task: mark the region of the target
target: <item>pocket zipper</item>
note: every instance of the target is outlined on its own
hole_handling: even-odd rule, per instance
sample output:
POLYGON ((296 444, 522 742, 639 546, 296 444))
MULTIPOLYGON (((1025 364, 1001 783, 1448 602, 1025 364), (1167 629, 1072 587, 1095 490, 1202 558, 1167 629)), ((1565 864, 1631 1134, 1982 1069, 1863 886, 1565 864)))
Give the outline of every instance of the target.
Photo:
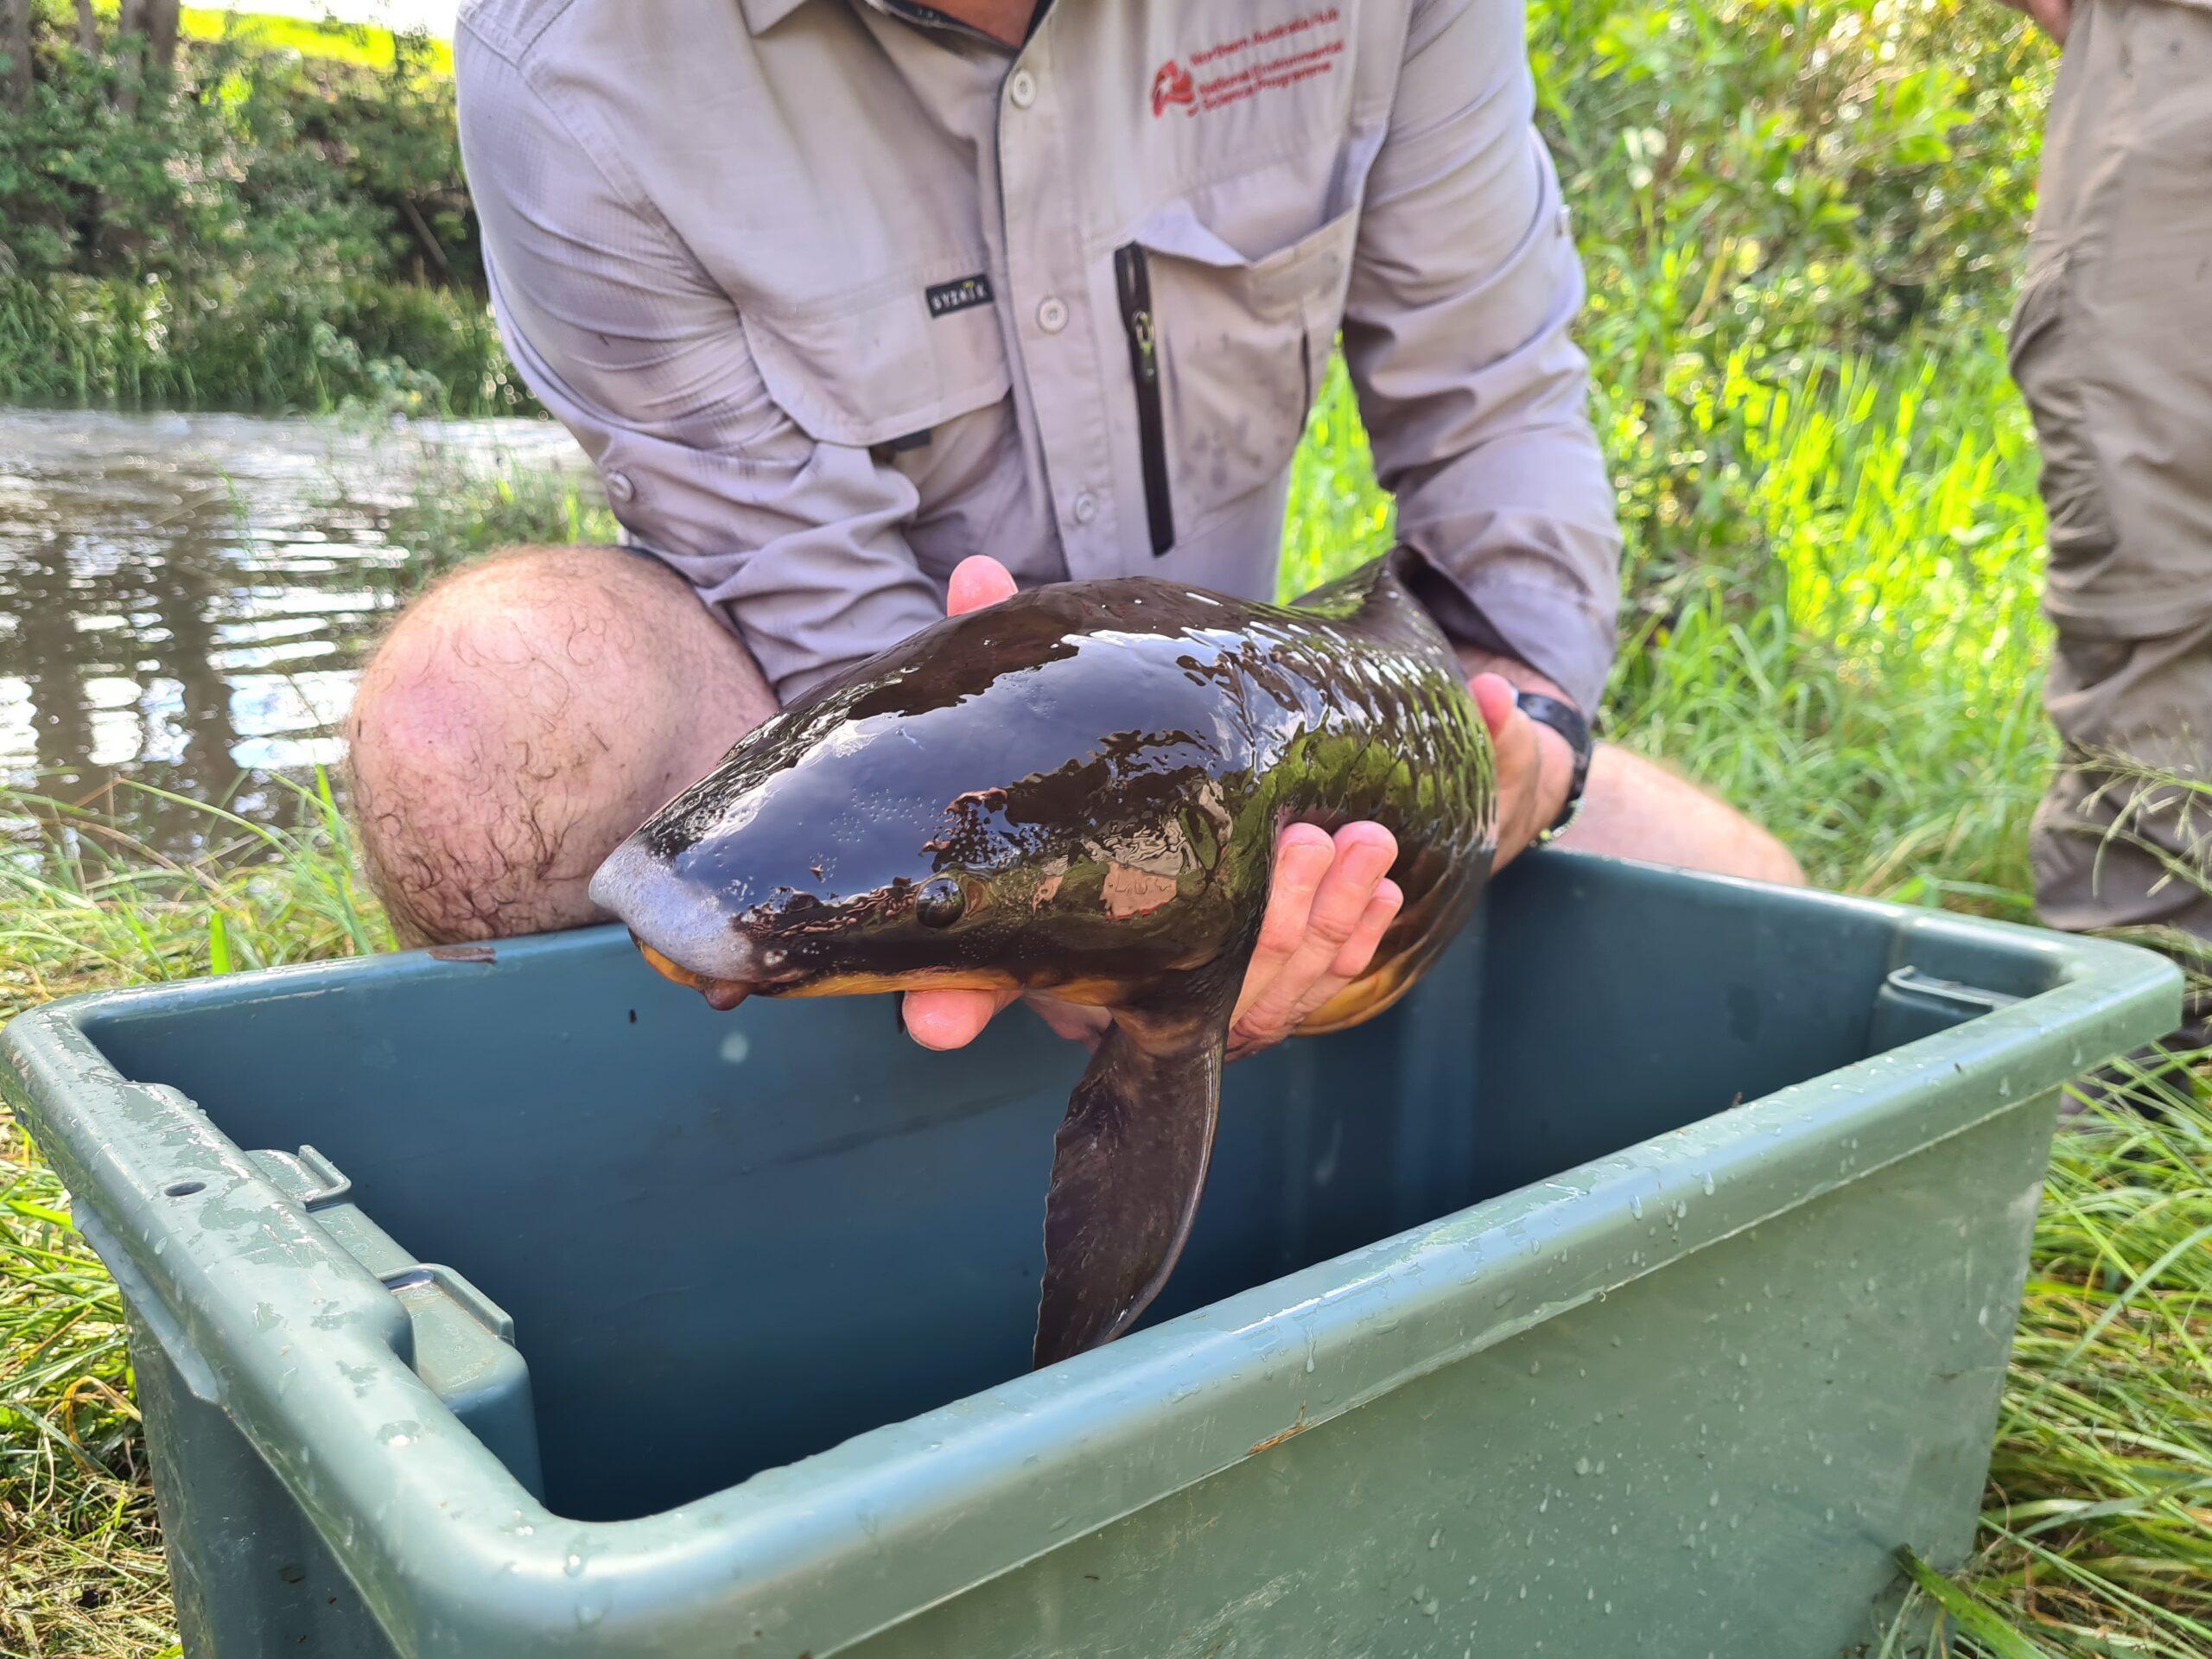
POLYGON ((1135 396, 1142 479, 1152 548, 1155 557, 1170 551, 1175 538, 1167 474, 1159 368, 1157 327, 1153 310, 1146 253, 1141 245, 1132 243, 1116 250, 1115 268, 1121 316, 1128 341, 1135 396))

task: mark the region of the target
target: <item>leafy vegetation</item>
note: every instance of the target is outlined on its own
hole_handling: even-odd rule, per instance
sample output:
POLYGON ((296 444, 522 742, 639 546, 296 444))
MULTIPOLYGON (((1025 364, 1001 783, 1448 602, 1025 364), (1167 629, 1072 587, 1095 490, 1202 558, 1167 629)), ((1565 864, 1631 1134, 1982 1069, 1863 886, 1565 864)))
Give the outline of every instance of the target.
MULTIPOLYGON (((1545 115, 1591 275, 1587 342, 1630 545, 1628 638, 1605 716, 1613 740, 1683 766, 1780 830, 1821 883, 1897 898, 2025 913, 2024 820, 2054 754, 2040 714, 2034 449, 2004 374, 1999 333, 2028 213, 2051 54, 1990 0, 1701 0, 1688 7, 1538 0, 1530 13, 1545 115)), ((142 177, 138 129, 79 86, 58 11, 41 23, 39 96, 74 99, 86 156, 66 203, 23 180, 40 139, 0 118, 0 222, 47 226, 0 292, 0 385, 68 402, 131 398, 322 407, 352 397, 490 408, 512 397, 483 325, 436 60, 362 35, 331 53, 298 34, 186 45, 178 84, 209 111, 167 114, 193 164, 167 183, 142 177), (429 216, 454 278, 426 270, 395 190, 429 216), (116 230, 86 231, 86 200, 117 202, 116 230), (373 327, 378 306, 427 308, 373 327), (271 60, 271 41, 321 56, 271 60)), ((2185 1656, 2212 1651, 2212 1061, 2070 1130, 2052 1166, 1976 1560, 1948 1579, 1912 1563, 1914 1607, 1881 1650, 1918 1654, 1929 1627, 1961 1656, 2185 1656)), ((18 1139, 0 1150, 0 1650, 145 1656, 171 1641, 113 1290, 71 1230, 52 1177, 18 1139)), ((389 932, 353 875, 347 829, 326 791, 309 791, 290 830, 228 820, 193 866, 164 865, 95 818, 47 804, 44 842, 0 870, 0 1016, 67 991, 386 948, 389 932)), ((1332 379, 1298 461, 1284 565, 1287 589, 1388 543, 1390 524, 1342 376, 1332 379)), ((603 537, 604 509, 570 482, 432 480, 391 529, 417 555, 408 585, 499 543, 603 537)))
POLYGON ((209 19, 189 13, 172 62, 156 62, 132 36, 86 29, 54 6, 32 13, 32 75, 0 109, 0 396, 17 402, 324 410, 353 400, 385 408, 486 414, 527 406, 509 375, 486 308, 475 224, 462 179, 445 50, 413 37, 385 35, 388 61, 348 33, 265 21, 196 39, 209 19), (300 42, 361 47, 348 57, 302 54, 300 42))

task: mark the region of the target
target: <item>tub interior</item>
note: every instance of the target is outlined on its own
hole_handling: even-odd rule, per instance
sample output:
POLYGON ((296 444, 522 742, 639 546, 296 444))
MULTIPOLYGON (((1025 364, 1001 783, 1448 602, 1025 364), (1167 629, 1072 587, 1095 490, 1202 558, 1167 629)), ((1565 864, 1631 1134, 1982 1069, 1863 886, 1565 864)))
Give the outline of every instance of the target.
MULTIPOLYGON (((419 1259, 455 1266, 509 1311, 530 1370, 548 1504, 581 1520, 653 1513, 1000 1382, 1027 1369, 1052 1135, 1083 1057, 1017 1009, 966 1052, 927 1054, 899 1033, 887 998, 753 1003, 723 1016, 649 972, 615 930, 502 949, 491 964, 397 958, 367 974, 272 982, 192 1002, 115 1002, 86 1031, 125 1076, 182 1088, 244 1148, 317 1148, 352 1179, 361 1207, 419 1259)), ((1184 1262, 1150 1319, 1161 1320, 1856 1060, 1973 1013, 1897 995, 1900 925, 1884 912, 1550 854, 1509 871, 1447 957, 1397 1009, 1351 1032, 1295 1042, 1230 1068, 1212 1179, 1184 1262)), ((2012 995, 2040 990, 2036 969, 1993 953, 1992 962, 1929 963, 1928 972, 2012 995)))

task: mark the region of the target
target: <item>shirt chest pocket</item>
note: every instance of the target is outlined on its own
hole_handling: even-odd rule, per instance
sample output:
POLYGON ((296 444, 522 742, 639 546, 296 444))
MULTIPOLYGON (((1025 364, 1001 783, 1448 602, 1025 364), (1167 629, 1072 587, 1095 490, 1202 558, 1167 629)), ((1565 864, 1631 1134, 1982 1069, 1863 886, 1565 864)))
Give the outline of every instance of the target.
POLYGON ((986 278, 979 276, 904 289, 894 294, 785 310, 766 303, 740 308, 747 346, 771 400, 806 435, 818 442, 862 448, 893 442, 1005 400, 1010 385, 1007 360, 986 278))
POLYGON ((1247 255, 1214 225, 1191 202, 1174 202, 1147 216, 1113 256, 1111 315, 1118 322, 1128 358, 1134 422, 1147 530, 1154 555, 1200 534, 1220 515, 1281 478, 1292 461, 1342 315, 1361 213, 1356 188, 1340 194, 1352 198, 1314 228, 1256 257, 1247 255))

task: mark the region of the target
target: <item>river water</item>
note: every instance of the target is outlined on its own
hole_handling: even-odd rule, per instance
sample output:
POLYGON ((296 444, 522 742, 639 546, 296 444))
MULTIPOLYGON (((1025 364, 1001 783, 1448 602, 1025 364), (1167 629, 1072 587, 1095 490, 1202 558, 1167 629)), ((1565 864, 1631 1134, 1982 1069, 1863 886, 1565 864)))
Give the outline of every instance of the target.
POLYGON ((307 778, 339 752, 335 732, 363 654, 395 604, 409 550, 388 532, 392 511, 414 498, 422 479, 499 467, 574 465, 580 460, 566 435, 547 423, 511 421, 377 427, 329 420, 0 411, 0 779, 106 810, 167 855, 190 855, 207 842, 208 818, 115 782, 132 779, 197 801, 223 802, 246 816, 291 823, 295 807, 274 778, 307 778))

